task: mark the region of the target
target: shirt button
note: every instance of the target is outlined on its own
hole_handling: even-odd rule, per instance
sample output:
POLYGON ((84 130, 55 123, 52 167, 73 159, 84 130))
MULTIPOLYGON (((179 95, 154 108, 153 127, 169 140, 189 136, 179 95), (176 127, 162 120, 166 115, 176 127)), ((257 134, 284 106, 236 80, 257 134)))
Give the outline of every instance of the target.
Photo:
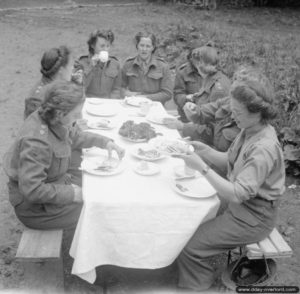
POLYGON ((40 130, 40 134, 43 135, 45 134, 45 131, 44 130, 40 130))
POLYGON ((44 129, 48 126, 42 124, 41 127, 43 129, 44 129))

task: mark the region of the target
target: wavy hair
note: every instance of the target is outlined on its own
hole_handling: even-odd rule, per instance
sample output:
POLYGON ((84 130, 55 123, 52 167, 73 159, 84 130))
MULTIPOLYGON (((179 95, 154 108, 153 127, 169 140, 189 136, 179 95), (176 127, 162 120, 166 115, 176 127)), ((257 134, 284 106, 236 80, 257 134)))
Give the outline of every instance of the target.
POLYGON ((58 48, 53 48, 45 52, 44 53, 41 60, 41 67, 40 72, 42 73, 43 77, 53 80, 53 79, 58 72, 61 67, 65 67, 69 62, 70 60, 70 56, 71 52, 69 48, 65 46, 61 46, 58 48))
POLYGON ((153 54, 156 50, 157 46, 157 40, 154 34, 146 32, 139 32, 135 35, 134 39, 136 47, 137 48, 142 38, 150 38, 152 43, 152 45, 154 48, 152 52, 153 54))
POLYGON ((55 81, 47 86, 46 89, 43 103, 39 109, 38 112, 41 118, 49 125, 54 125, 60 122, 59 121, 58 112, 62 112, 66 115, 78 105, 84 102, 84 92, 82 87, 71 82, 62 80, 60 81, 55 81))
POLYGON ((95 53, 95 49, 94 49, 97 42, 98 38, 102 38, 109 42, 110 42, 111 45, 114 41, 114 35, 112 31, 110 30, 95 30, 95 31, 91 33, 87 42, 88 46, 89 53, 92 55, 96 54, 95 53))
POLYGON ((267 77, 258 71, 253 68, 248 68, 244 67, 244 69, 241 69, 240 73, 235 73, 236 77, 231 87, 231 96, 238 101, 244 104, 250 113, 261 113, 262 122, 266 123, 276 117, 277 113, 276 107, 274 105, 274 93, 273 88, 267 77))

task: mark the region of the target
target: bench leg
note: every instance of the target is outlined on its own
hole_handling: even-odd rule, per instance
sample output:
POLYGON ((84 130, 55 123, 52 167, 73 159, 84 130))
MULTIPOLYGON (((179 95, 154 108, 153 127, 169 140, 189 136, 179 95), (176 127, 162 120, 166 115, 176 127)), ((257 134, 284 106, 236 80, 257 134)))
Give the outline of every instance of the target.
POLYGON ((38 289, 43 291, 43 293, 60 293, 64 291, 64 282, 63 267, 62 258, 59 259, 35 262, 23 262, 25 283, 25 288, 29 289, 38 289))

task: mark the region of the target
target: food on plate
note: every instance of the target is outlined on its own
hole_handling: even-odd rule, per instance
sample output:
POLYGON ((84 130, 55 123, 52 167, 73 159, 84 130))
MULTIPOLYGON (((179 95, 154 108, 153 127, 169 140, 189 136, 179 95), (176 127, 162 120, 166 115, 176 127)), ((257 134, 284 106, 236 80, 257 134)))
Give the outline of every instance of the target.
POLYGON ((139 165, 138 164, 138 169, 141 171, 145 171, 149 170, 149 165, 147 161, 141 161, 139 165))
POLYGON ((166 153, 171 155, 174 154, 187 154, 190 149, 191 146, 185 142, 178 140, 166 140, 160 139, 162 140, 157 140, 153 142, 156 149, 163 153, 166 153))
POLYGON ((138 155, 144 157, 148 158, 149 159, 154 159, 159 158, 161 157, 161 153, 159 151, 155 149, 145 150, 141 148, 139 148, 137 152, 138 155))
POLYGON ((140 123, 133 123, 135 122, 131 120, 124 122, 119 131, 119 134, 124 137, 134 140, 137 140, 144 139, 148 140, 157 136, 158 134, 150 124, 144 122, 140 123))
POLYGON ((117 168, 119 165, 119 160, 113 158, 109 158, 102 161, 102 162, 96 165, 95 170, 100 171, 110 172, 117 168))
POLYGON ((95 127, 103 128, 108 127, 109 127, 110 121, 110 120, 103 119, 103 120, 98 121, 94 123, 95 127))

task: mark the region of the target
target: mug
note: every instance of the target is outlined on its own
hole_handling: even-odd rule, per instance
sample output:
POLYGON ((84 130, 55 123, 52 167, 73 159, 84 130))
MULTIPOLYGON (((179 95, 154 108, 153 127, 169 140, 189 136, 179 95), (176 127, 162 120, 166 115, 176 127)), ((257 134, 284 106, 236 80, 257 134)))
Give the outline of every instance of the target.
POLYGON ((149 112, 151 107, 151 102, 147 101, 142 101, 140 104, 140 112, 141 114, 146 116, 149 112))
POLYGON ((108 51, 100 51, 99 56, 99 60, 104 63, 108 61, 109 56, 108 51))

